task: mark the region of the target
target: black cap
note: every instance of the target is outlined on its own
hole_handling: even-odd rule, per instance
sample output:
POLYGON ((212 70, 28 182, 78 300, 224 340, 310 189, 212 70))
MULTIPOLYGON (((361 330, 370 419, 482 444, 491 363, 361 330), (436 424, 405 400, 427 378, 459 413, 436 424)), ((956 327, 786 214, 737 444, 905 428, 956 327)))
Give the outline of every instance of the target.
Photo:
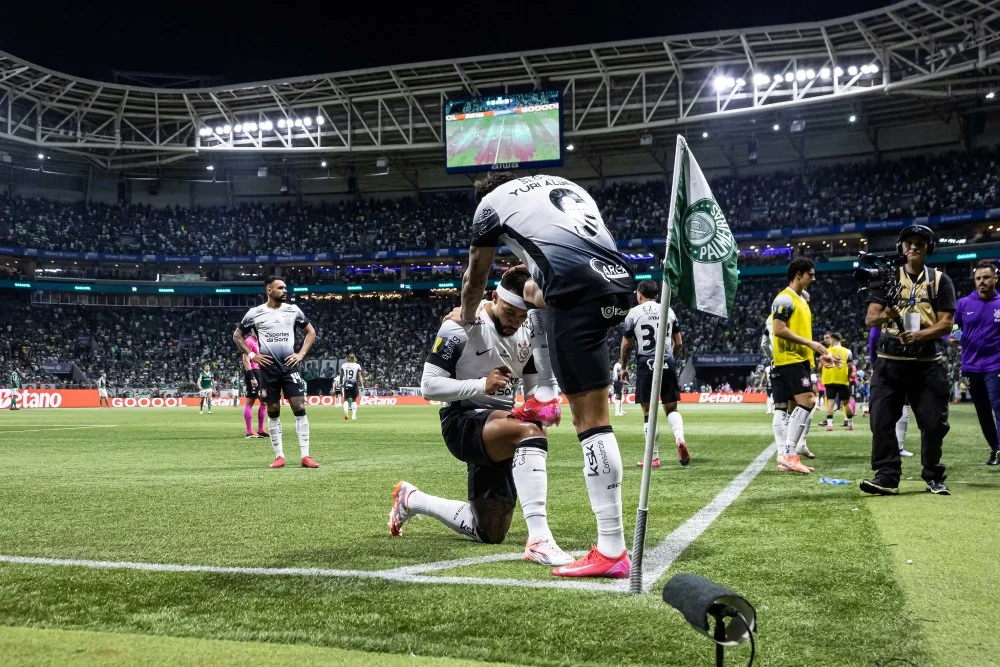
POLYGON ((897 240, 897 251, 902 255, 902 243, 905 238, 911 236, 917 236, 923 238, 927 244, 927 255, 932 254, 934 250, 936 239, 934 232, 926 225, 915 224, 905 227, 899 234, 897 240))

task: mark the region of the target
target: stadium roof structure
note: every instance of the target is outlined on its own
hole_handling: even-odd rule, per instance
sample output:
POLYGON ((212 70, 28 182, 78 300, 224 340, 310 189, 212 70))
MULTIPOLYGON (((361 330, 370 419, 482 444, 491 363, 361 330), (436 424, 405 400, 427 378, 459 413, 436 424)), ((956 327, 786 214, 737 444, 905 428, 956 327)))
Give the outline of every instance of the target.
POLYGON ((833 131, 844 126, 848 115, 856 115, 877 151, 879 129, 938 119, 944 123, 981 109, 986 95, 1000 86, 1000 0, 908 0, 877 10, 822 22, 721 31, 428 62, 208 88, 156 88, 105 83, 61 74, 0 52, 0 140, 6 140, 0 148, 27 160, 43 150, 65 163, 114 171, 172 167, 180 171, 198 155, 248 169, 260 163, 261 155, 279 154, 291 164, 316 165, 320 155, 347 165, 383 155, 417 169, 444 168, 443 106, 447 99, 554 87, 562 91, 565 138, 589 159, 646 152, 668 170, 674 134, 708 132, 745 138, 753 132, 780 135, 794 148, 796 129, 833 131))

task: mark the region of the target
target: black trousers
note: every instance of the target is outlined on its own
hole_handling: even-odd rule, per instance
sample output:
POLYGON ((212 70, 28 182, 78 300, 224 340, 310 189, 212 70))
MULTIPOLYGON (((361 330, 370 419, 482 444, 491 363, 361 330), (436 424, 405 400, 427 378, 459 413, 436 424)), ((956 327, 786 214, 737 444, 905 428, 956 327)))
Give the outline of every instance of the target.
POLYGON ((898 483, 901 476, 901 460, 894 426, 901 416, 904 403, 907 399, 921 432, 921 450, 922 478, 926 481, 944 481, 946 476, 941 460, 943 439, 949 431, 948 412, 950 389, 945 366, 940 362, 901 361, 877 358, 871 385, 870 425, 873 434, 871 460, 872 469, 885 478, 898 483))
POLYGON ((1000 405, 1000 373, 995 371, 982 373, 972 372, 965 373, 969 380, 969 388, 984 437, 992 450, 1000 449, 1000 405))

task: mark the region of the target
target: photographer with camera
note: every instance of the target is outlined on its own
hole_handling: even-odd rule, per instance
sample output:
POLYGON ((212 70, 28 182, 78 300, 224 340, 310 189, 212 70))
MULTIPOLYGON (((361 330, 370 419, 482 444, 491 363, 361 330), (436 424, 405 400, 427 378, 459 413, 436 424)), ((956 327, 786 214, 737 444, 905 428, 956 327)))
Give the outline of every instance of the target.
POLYGON ((862 262, 879 262, 881 268, 860 270, 869 272, 869 278, 858 277, 866 283, 877 270, 878 276, 869 283, 870 293, 865 325, 881 328, 871 388, 872 468, 876 473, 872 479, 861 482, 860 490, 873 495, 896 495, 901 474, 901 461, 895 427, 907 398, 921 431, 921 450, 922 474, 927 491, 939 495, 948 495, 949 491, 945 483, 945 466, 940 463, 943 439, 949 430, 948 417, 949 384, 944 359, 944 336, 951 332, 956 304, 955 290, 951 279, 941 271, 925 266, 926 259, 934 250, 935 238, 932 230, 924 225, 912 225, 903 229, 897 240, 897 259, 863 257, 862 262))
POLYGON ((996 292, 997 274, 997 264, 988 260, 982 260, 976 266, 974 276, 976 291, 959 300, 955 317, 955 326, 961 329, 961 371, 968 379, 968 388, 972 397, 983 434, 992 451, 986 465, 995 466, 1000 465, 1000 294, 996 292))

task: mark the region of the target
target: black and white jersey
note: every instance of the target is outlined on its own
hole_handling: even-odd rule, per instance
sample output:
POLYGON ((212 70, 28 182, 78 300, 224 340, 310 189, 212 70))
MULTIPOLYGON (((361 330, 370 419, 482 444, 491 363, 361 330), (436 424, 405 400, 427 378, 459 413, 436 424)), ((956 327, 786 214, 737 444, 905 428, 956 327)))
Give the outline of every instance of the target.
POLYGON ((525 323, 511 336, 502 336, 487 313, 481 309, 475 324, 467 328, 449 320, 441 325, 431 351, 426 358, 422 385, 426 399, 456 402, 460 400, 463 408, 482 408, 508 410, 513 408, 519 385, 518 378, 530 380, 531 388, 525 383, 525 393, 536 385, 547 384, 555 388, 556 383, 548 359, 547 340, 541 310, 531 310, 525 323), (497 367, 505 367, 511 370, 511 379, 506 388, 492 394, 483 394, 483 384, 475 384, 497 367), (445 376, 460 381, 469 381, 466 387, 457 387, 453 395, 428 394, 427 387, 433 385, 433 378, 445 376))
POLYGON ((257 330, 260 353, 271 357, 275 363, 268 367, 269 372, 291 372, 291 369, 285 366, 284 361, 288 356, 294 353, 295 335, 295 328, 304 328, 310 323, 298 305, 283 303, 276 309, 271 309, 266 303, 249 310, 241 321, 240 328, 244 335, 255 329, 257 330))
POLYGON ((760 342, 760 348, 761 352, 769 363, 773 361, 773 316, 769 315, 765 323, 765 332, 762 334, 760 342))
POLYGON ((344 386, 348 388, 358 387, 362 371, 361 366, 355 362, 345 362, 341 367, 344 380, 344 386))
POLYGON ((568 306, 584 298, 588 300, 609 294, 630 293, 633 289, 633 275, 618 251, 614 239, 607 229, 596 204, 584 188, 564 178, 543 175, 518 178, 499 186, 482 200, 475 214, 471 245, 482 247, 507 246, 527 265, 547 302, 568 306))
MULTIPOLYGON (((636 353, 637 373, 650 373, 655 359, 656 336, 659 329, 660 317, 660 304, 656 301, 647 301, 632 308, 623 323, 624 336, 636 344, 636 353)), ((673 355, 673 343, 672 334, 678 331, 678 321, 672 308, 668 308, 668 318, 671 328, 671 335, 665 339, 665 350, 664 354, 665 364, 673 355)))

